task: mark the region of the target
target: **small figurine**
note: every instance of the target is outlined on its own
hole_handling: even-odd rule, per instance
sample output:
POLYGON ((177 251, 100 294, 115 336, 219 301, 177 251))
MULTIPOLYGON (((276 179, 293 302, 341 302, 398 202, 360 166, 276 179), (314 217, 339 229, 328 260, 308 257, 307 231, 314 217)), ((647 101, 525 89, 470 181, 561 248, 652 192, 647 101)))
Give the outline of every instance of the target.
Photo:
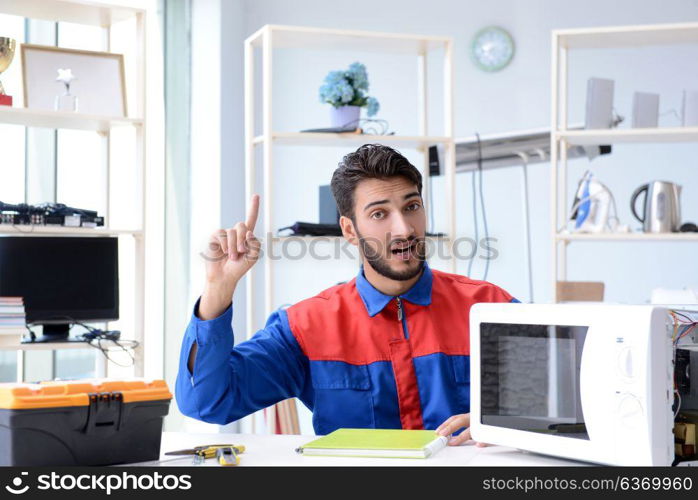
POLYGON ((71 68, 65 69, 58 69, 58 75, 55 81, 62 82, 65 86, 65 93, 62 95, 56 96, 55 101, 55 111, 69 111, 78 112, 78 101, 77 97, 70 94, 70 84, 76 78, 73 74, 71 68))

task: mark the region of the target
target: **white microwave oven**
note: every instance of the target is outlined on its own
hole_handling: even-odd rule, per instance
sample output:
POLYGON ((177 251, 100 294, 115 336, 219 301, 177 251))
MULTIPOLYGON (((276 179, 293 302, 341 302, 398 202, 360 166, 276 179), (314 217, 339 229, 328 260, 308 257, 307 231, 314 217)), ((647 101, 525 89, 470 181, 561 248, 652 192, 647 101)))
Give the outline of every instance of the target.
POLYGON ((472 306, 470 318, 471 346, 471 433, 475 441, 518 448, 524 450, 602 464, 636 466, 689 464, 695 449, 675 443, 674 428, 677 421, 684 426, 698 423, 698 376, 698 357, 697 312, 659 306, 594 304, 515 304, 483 303, 472 306))

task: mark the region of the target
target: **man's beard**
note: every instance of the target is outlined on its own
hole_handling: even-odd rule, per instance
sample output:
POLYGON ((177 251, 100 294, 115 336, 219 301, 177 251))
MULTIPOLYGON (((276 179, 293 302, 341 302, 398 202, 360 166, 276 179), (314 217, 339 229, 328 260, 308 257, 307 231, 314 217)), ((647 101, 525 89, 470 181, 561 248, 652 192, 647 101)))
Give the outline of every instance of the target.
MULTIPOLYGON (((366 239, 365 239, 354 225, 359 241, 361 250, 364 256, 374 270, 379 274, 387 278, 398 281, 407 281, 415 277, 421 273, 424 266, 425 258, 424 251, 424 240, 419 241, 416 237, 407 238, 407 241, 411 243, 416 242, 414 250, 409 249, 418 260, 419 264, 415 269, 409 269, 402 271, 396 271, 391 268, 387 259, 374 250, 366 239)), ((389 243, 388 248, 391 248, 389 243)))

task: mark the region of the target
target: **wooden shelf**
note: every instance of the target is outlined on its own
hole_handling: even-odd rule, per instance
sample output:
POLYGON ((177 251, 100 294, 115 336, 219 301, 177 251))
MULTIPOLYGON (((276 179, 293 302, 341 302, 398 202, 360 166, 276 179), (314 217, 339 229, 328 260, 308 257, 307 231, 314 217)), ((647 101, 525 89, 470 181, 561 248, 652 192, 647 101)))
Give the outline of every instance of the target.
MULTIPOLYGON (((358 146, 370 143, 377 143, 399 147, 417 148, 424 147, 437 143, 449 143, 452 139, 440 136, 408 136, 341 133, 315 133, 293 132, 273 132, 271 136, 272 143, 282 145, 315 146, 358 146)), ((254 144, 262 144, 266 141, 264 136, 257 136, 253 140, 254 144)))
POLYGON ((685 233, 584 233, 564 234, 560 233, 555 237, 559 241, 652 241, 698 241, 698 233, 691 232, 685 233))
POLYGON ((30 235, 45 236, 49 235, 66 236, 112 236, 125 235, 142 236, 143 230, 114 229, 102 228, 72 227, 59 226, 21 225, 0 224, 0 235, 30 235))
POLYGON ((144 120, 120 117, 110 117, 67 112, 63 111, 40 110, 5 106, 0 106, 0 123, 19 125, 29 127, 35 127, 55 129, 69 129, 105 132, 116 126, 141 126, 144 120))
POLYGON ((626 129, 581 130, 567 131, 557 131, 555 135, 557 139, 563 139, 572 145, 599 145, 621 143, 665 143, 688 142, 698 142, 698 127, 673 127, 669 128, 648 128, 626 129))
POLYGON ((643 47, 657 45, 698 43, 698 23, 676 23, 671 24, 625 26, 579 29, 553 30, 553 37, 557 36, 560 46, 568 49, 611 48, 643 47))
POLYGON ((43 0, 0 0, 0 13, 15 15, 32 19, 42 19, 51 21, 77 23, 105 27, 115 23, 127 20, 137 15, 146 12, 142 9, 126 6, 118 6, 99 1, 77 0, 54 0, 50 2, 43 0))
MULTIPOLYGON (((354 52, 382 53, 391 54, 411 54, 416 55, 436 49, 445 47, 453 38, 447 37, 360 31, 356 30, 341 30, 292 26, 268 25, 271 35, 274 49, 279 48, 326 50, 346 50, 354 52)), ((261 47, 265 27, 261 28, 246 40, 255 47, 261 47)))

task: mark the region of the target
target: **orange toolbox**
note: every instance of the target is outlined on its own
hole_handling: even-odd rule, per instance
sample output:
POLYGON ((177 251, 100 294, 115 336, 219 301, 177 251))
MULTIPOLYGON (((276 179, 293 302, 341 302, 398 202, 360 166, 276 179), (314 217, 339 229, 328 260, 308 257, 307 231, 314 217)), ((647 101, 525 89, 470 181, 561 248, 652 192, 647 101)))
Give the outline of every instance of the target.
POLYGON ((168 413, 172 396, 164 380, 137 380, 87 380, 43 382, 34 384, 20 383, 0 383, 0 466, 78 465, 110 465, 155 460, 159 458, 163 419, 168 413))

